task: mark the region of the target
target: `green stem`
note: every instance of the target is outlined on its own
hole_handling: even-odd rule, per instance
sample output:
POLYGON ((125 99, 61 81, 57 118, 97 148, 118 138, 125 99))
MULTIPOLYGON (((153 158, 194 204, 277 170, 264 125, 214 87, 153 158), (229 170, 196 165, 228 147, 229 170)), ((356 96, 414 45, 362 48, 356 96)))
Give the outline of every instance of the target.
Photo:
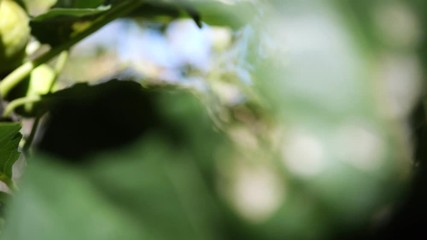
MULTIPOLYGON (((37 116, 34 121, 29 135, 26 139, 24 145, 22 149, 24 154, 27 156, 30 154, 31 146, 36 135, 41 118, 41 116, 37 116)), ((68 58, 68 51, 63 51, 59 56, 56 63, 54 70, 54 79, 49 87, 49 92, 51 92, 53 87, 65 65, 66 62, 68 58)))
POLYGON ((26 77, 29 75, 34 68, 49 61, 56 56, 62 52, 68 50, 77 43, 89 36, 100 29, 107 24, 114 20, 127 14, 139 6, 144 2, 140 0, 130 0, 128 1, 124 1, 119 5, 113 8, 107 13, 105 15, 101 16, 92 23, 90 27, 77 34, 66 42, 54 48, 37 58, 32 61, 27 62, 20 66, 7 76, 0 82, 0 96, 4 97, 8 95, 10 91, 26 77))
POLYGON ((31 146, 36 135, 41 118, 39 115, 38 117, 36 117, 33 123, 33 125, 31 129, 31 131, 29 135, 25 141, 22 150, 25 156, 28 157, 31 146))
POLYGON ((63 51, 59 56, 57 60, 56 64, 54 68, 54 78, 52 82, 49 87, 49 92, 52 92, 53 89, 60 75, 60 74, 65 66, 66 63, 68 59, 69 54, 68 51, 63 51))
POLYGON ((58 76, 65 66, 67 60, 69 55, 68 51, 63 51, 59 56, 55 65, 55 66, 54 70, 56 75, 58 76))
POLYGON ((3 117, 10 117, 13 111, 17 108, 26 104, 30 103, 34 103, 39 101, 42 99, 38 96, 27 96, 25 97, 16 99, 9 103, 5 109, 3 115, 3 117))

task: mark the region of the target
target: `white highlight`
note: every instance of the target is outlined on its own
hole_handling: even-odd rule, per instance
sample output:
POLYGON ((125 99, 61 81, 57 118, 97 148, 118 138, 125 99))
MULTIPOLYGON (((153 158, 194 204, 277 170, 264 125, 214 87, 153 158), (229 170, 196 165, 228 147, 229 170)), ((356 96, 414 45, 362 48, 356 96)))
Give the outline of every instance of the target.
POLYGON ((282 155, 284 163, 288 170, 297 175, 307 177, 318 175, 320 173, 325 169, 324 149, 320 141, 314 136, 310 134, 299 131, 295 131, 288 134, 285 140, 284 145, 282 149, 282 155))
POLYGON ((360 170, 367 171, 373 171, 379 168, 383 162, 385 154, 385 144, 381 137, 371 129, 359 124, 354 124, 352 125, 346 125, 340 128, 336 136, 336 151, 338 154, 339 159, 360 170))
POLYGON ((265 221, 275 213, 281 205, 284 198, 284 191, 282 183, 275 173, 270 169, 266 167, 251 167, 242 165, 236 169, 235 181, 233 185, 232 196, 232 200, 237 211, 245 218, 250 221, 257 223, 265 221))

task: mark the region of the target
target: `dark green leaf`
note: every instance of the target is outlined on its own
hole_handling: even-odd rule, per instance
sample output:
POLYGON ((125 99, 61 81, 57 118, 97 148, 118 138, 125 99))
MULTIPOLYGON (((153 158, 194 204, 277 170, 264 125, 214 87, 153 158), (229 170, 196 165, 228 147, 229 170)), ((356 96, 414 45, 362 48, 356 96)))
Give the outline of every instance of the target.
POLYGON ((101 14, 105 12, 110 8, 104 6, 103 8, 91 9, 65 8, 58 8, 52 9, 46 13, 33 18, 30 23, 32 33, 40 42, 56 46, 66 41, 74 34, 84 29, 91 24, 92 21, 101 14))
POLYGON ((192 7, 186 6, 184 7, 189 16, 191 17, 199 28, 202 28, 202 20, 199 12, 198 12, 194 9, 192 7))
POLYGON ((154 19, 158 17, 168 17, 171 19, 178 18, 180 15, 180 11, 177 6, 178 5, 172 4, 167 4, 159 2, 147 2, 142 5, 137 9, 130 14, 131 17, 139 17, 147 19, 154 19))
POLYGON ((91 16, 96 15, 105 11, 109 9, 108 7, 104 7, 102 8, 96 8, 98 9, 90 8, 86 9, 72 8, 55 8, 42 15, 38 16, 33 19, 33 21, 37 21, 41 22, 46 21, 51 21, 62 18, 68 17, 79 18, 91 16))
MULTIPOLYGON (((208 2, 199 3, 194 3, 191 7, 195 9, 194 12, 197 11, 197 15, 195 15, 200 17, 202 21, 210 25, 217 26, 225 26, 230 27, 235 29, 239 28, 248 23, 257 15, 259 10, 256 8, 255 4, 247 2, 238 3, 230 5, 222 3, 215 1, 210 1, 208 2)), ((190 14, 191 17, 197 21, 193 14, 190 14)))
POLYGON ((61 8, 94 8, 98 7, 104 3, 106 1, 104 0, 57 0, 57 2, 54 6, 54 7, 61 8))
POLYGON ((143 88, 138 82, 111 80, 104 83, 90 86, 84 83, 78 84, 70 88, 44 96, 42 102, 34 106, 38 115, 50 111, 50 117, 45 128, 44 136, 39 142, 38 149, 69 159, 76 164, 84 161, 87 156, 97 152, 119 148, 149 134, 154 134, 164 137, 177 147, 185 147, 186 151, 191 151, 194 156, 204 161, 210 159, 210 146, 219 141, 219 134, 212 134, 211 122, 200 103, 187 92, 173 88, 143 88), (197 130, 193 127, 195 123, 200 126, 197 130), (85 138, 81 137, 84 132, 85 138))
POLYGON ((9 182, 12 177, 12 167, 15 162, 19 157, 18 146, 22 136, 20 133, 21 125, 17 123, 10 123, 0 122, 0 180, 2 181, 9 182))
MULTIPOLYGON (((73 35, 89 26, 93 20, 109 10, 115 8, 116 4, 112 3, 111 5, 94 8, 54 8, 47 12, 32 19, 30 23, 33 35, 41 42, 52 46, 56 46, 70 39, 73 35)), ((174 4, 147 2, 124 17, 135 17, 159 21, 168 22, 181 16, 181 10, 178 5, 174 4)), ((201 27, 200 17, 196 11, 188 8, 190 15, 196 22, 201 27)))
POLYGON ((77 84, 70 88, 43 97, 43 102, 36 106, 37 111, 50 111, 49 121, 45 129, 44 138, 40 140, 39 149, 67 158, 76 163, 88 156, 99 151, 103 151, 121 147, 152 131, 165 132, 171 139, 180 138, 180 130, 163 119, 160 109, 156 105, 156 93, 143 89, 139 83, 128 81, 121 81, 114 80, 91 86, 87 84, 77 84), (80 138, 83 131, 85 138, 80 138))

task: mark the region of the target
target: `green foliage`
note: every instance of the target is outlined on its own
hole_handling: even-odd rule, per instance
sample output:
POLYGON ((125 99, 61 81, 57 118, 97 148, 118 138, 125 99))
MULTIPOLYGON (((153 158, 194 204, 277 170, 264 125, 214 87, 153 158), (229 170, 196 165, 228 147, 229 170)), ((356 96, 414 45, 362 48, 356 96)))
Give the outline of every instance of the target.
POLYGON ((10 218, 2 239, 26 239, 30 238, 35 240, 64 239, 184 239, 218 239, 218 211, 192 159, 191 155, 177 153, 173 147, 158 139, 147 138, 145 143, 139 143, 124 152, 111 153, 91 159, 92 164, 83 169, 57 163, 62 160, 43 157, 35 158, 26 174, 21 191, 12 204, 10 218))
MULTIPOLYGON (((109 12, 126 4, 126 1, 121 1, 115 4, 109 5, 102 5, 103 1, 59 1, 51 10, 41 15, 32 18, 30 24, 32 33, 40 42, 49 44, 55 46, 62 44, 80 32, 91 26, 96 19, 101 18, 109 12)), ((173 4, 168 4, 160 2, 154 2, 150 1, 146 2, 141 2, 141 6, 130 12, 129 15, 135 17, 142 17, 147 19, 167 16, 173 19, 180 16, 180 9, 179 5, 173 4)), ((198 12, 189 7, 184 6, 182 9, 186 10, 195 21, 199 27, 201 27, 200 18, 198 12)))
POLYGON ((2 17, 0 20, 0 60, 1 64, 0 67, 0 75, 1 75, 11 70, 20 64, 25 55, 25 47, 30 37, 30 30, 27 25, 28 25, 28 17, 25 12, 18 4, 11 0, 5 0, 0 6, 0 14, 2 17))
POLYGON ((8 123, 0 122, 0 180, 10 184, 12 180, 12 167, 13 165, 19 157, 18 146, 22 136, 20 133, 21 125, 18 123, 8 123))
MULTIPOLYGON (((421 75, 415 54, 422 34, 406 39, 381 25, 391 16, 402 17, 403 25, 417 29, 410 5, 396 0, 391 6, 383 2, 324 1, 313 3, 306 1, 239 1, 233 4, 222 1, 204 1, 60 0, 47 2, 50 7, 31 17, 30 25, 34 46, 43 45, 39 50, 21 43, 20 51, 27 47, 28 60, 21 65, 6 69, 0 83, 1 105, 4 119, 12 122, 0 121, 0 180, 6 183, 14 193, 10 199, 0 200, 7 203, 2 239, 84 239, 92 240, 111 239, 231 239, 270 240, 289 239, 308 240, 329 239, 378 224, 376 218, 393 205, 407 184, 410 173, 411 145, 407 139, 409 133, 405 125, 417 95, 415 82, 421 75), (180 84, 172 86, 150 77, 121 75, 105 78, 95 83, 57 84, 69 51, 77 44, 108 24, 120 18, 155 25, 159 35, 169 23, 179 18, 191 18, 199 28, 221 27, 218 49, 225 51, 205 69, 195 69, 184 61, 180 67, 182 76, 202 78, 203 87, 184 90, 180 84), (21 181, 13 183, 12 167, 23 151, 29 164, 21 181), (403 80, 414 83, 414 91, 394 92, 403 80), (31 132, 26 130, 22 143, 21 126, 28 127, 25 117, 33 120, 31 132), (43 134, 37 135, 37 127, 41 121, 43 134)), ((10 37, 8 28, 1 31, 0 37, 10 37)), ((98 72, 98 67, 88 63, 88 67, 98 72)), ((424 116, 417 116, 417 121, 425 122, 424 116)), ((213 47, 209 51, 213 57, 217 49, 213 47)), ((0 65, 10 62, 0 58, 0 65)), ((7 52, 14 47, 3 46, 7 52)), ((150 72, 162 72, 164 67, 150 72)))
POLYGON ((55 6, 54 4, 54 8, 81 8, 79 9, 86 8, 96 8, 103 4, 104 4, 105 0, 57 0, 55 6))
POLYGON ((251 21, 252 21, 252 17, 258 15, 261 10, 257 8, 256 3, 252 3, 249 1, 242 1, 232 5, 223 4, 217 1, 202 1, 198 2, 195 2, 194 7, 199 13, 203 22, 215 26, 225 26, 230 27, 234 29, 238 29, 246 24, 251 21), (240 14, 235 14, 237 12, 240 14))
POLYGON ((41 42, 55 46, 59 45, 67 41, 75 35, 89 26, 93 20, 100 16, 100 14, 108 10, 108 8, 83 9, 77 8, 67 9, 69 8, 59 8, 57 9, 53 9, 46 13, 36 17, 31 20, 30 25, 32 30, 32 34, 41 42))
MULTIPOLYGON (((10 218, 3 239, 26 239, 30 236, 34 239, 114 239, 219 239, 221 234, 221 212, 201 170, 212 171, 212 166, 200 165, 199 158, 211 162, 221 142, 200 105, 194 97, 177 90, 148 90, 148 97, 144 97, 145 102, 154 102, 157 109, 145 109, 144 116, 155 121, 167 121, 183 133, 178 142, 173 141, 173 132, 154 128, 144 135, 144 140, 134 143, 119 151, 86 155, 78 164, 76 158, 70 160, 74 165, 64 164, 65 159, 48 157, 40 155, 32 160, 22 184, 22 189, 12 204, 10 218), (149 112, 154 110, 163 113, 163 120, 149 112), (197 129, 191 121, 197 121, 197 129), (83 212, 91 213, 86 218, 83 212), (52 185, 52 179, 58 179, 52 185), (54 200, 54 204, 47 203, 54 200)), ((110 81, 106 83, 92 87, 83 84, 55 93, 50 100, 65 110, 70 110, 64 103, 70 103, 92 105, 101 113, 109 113, 105 107, 113 105, 115 100, 108 102, 108 97, 120 97, 112 94, 118 91, 130 96, 140 91, 137 83, 131 82, 110 81), (92 102, 96 99, 107 102, 92 102)), ((116 99, 115 113, 122 117, 131 117, 133 113, 116 112, 132 103, 116 99)), ((78 140, 64 132, 61 139, 55 140, 78 151, 79 144, 63 142, 67 140, 78 140)), ((148 108, 149 106, 140 102, 133 102, 134 106, 148 108)), ((51 121, 62 121, 55 118, 56 107, 51 107, 53 117, 51 121)), ((134 124, 149 125, 149 122, 139 119, 134 124)), ((60 122, 63 128, 72 127, 72 122, 68 123, 60 122)), ((90 116, 82 116, 86 121, 90 125, 90 116)), ((96 142, 103 140, 87 136, 96 142)), ((85 135, 97 134, 88 130, 85 135)), ((118 138, 113 129, 109 133, 118 138)), ((84 122, 73 122, 81 127, 84 122)))

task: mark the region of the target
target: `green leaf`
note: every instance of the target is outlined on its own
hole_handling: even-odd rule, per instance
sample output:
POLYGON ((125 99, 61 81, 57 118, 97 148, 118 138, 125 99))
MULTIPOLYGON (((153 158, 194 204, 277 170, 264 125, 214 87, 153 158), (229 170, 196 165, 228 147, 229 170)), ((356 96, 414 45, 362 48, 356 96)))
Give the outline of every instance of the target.
POLYGON ((104 3, 106 1, 104 0, 58 0, 54 7, 59 8, 94 8, 98 7, 104 3))
POLYGON ((0 122, 0 180, 7 183, 11 181, 12 175, 12 167, 15 162, 19 157, 18 146, 20 141, 22 137, 21 132, 20 134, 21 125, 17 123, 8 123, 0 122))
POLYGON ((146 2, 137 9, 130 14, 131 17, 149 19, 158 20, 156 19, 163 18, 161 19, 167 18, 168 20, 172 20, 177 18, 180 17, 180 10, 179 10, 177 5, 175 4, 168 4, 160 2, 146 2))
POLYGON ((121 206, 123 210, 143 222, 145 227, 151 232, 154 239, 173 239, 177 240, 198 239, 223 239, 218 236, 222 233, 217 231, 218 227, 217 223, 220 212, 213 200, 198 168, 190 154, 181 154, 173 146, 165 144, 161 141, 152 138, 137 146, 124 155, 119 153, 106 155, 101 159, 102 163, 97 161, 89 171, 92 180, 104 194, 121 206), (117 162, 118 157, 123 162, 117 162))
POLYGON ((52 9, 46 13, 38 16, 37 17, 32 20, 34 21, 51 21, 63 18, 68 17, 80 18, 93 16, 103 12, 109 9, 108 7, 103 7, 101 8, 89 8, 85 9, 75 8, 56 8, 52 9))
POLYGON ((189 6, 184 6, 184 8, 187 13, 193 20, 199 28, 202 28, 202 20, 199 12, 193 8, 189 6))
POLYGON ((191 156, 180 154, 161 141, 150 139, 128 150, 109 154, 95 158, 96 164, 77 169, 67 165, 59 164, 57 159, 50 159, 40 156, 32 160, 22 184, 21 190, 14 199, 8 212, 6 227, 2 234, 2 239, 27 240, 70 240, 79 239, 86 240, 133 239, 137 240, 152 239, 197 240, 224 239, 220 237, 221 222, 218 217, 220 213, 209 194, 197 169, 193 164, 191 156))
POLYGON ((103 8, 91 9, 65 8, 60 8, 52 9, 46 13, 33 18, 30 22, 32 33, 40 42, 54 46, 58 45, 68 40, 75 34, 87 28, 93 20, 109 9, 108 7, 101 7, 103 8))
MULTIPOLYGON (((227 234, 222 209, 206 178, 206 172, 213 172, 215 167, 199 163, 203 161, 213 163, 222 142, 203 108, 194 96, 178 91, 166 91, 146 90, 150 96, 143 100, 153 103, 162 114, 161 120, 180 130, 178 141, 171 141, 171 132, 165 128, 158 129, 148 124, 150 130, 141 139, 116 152, 105 152, 101 155, 91 155, 82 165, 69 165, 69 160, 58 158, 49 158, 38 155, 31 160, 19 190, 8 209, 6 228, 3 232, 2 239, 62 240, 81 239, 85 240, 144 239, 204 240, 219 239, 233 239, 222 236, 227 234)), ((104 114, 107 107, 126 110, 114 116, 109 114, 105 115, 104 122, 108 118, 117 119, 111 128, 102 129, 108 137, 115 138, 114 131, 126 131, 123 122, 132 117, 131 109, 121 103, 120 96, 111 96, 108 92, 124 90, 128 96, 143 90, 138 83, 123 81, 110 81, 97 86, 78 85, 57 95, 66 101, 78 97, 82 99, 77 105, 91 104, 91 98, 97 98, 108 103, 94 110, 104 114)), ((77 141, 102 133, 87 130, 80 131, 85 123, 78 122, 76 131, 81 135, 77 141)), ((133 102, 132 106, 145 110, 144 118, 151 118, 150 111, 145 105, 133 102)), ((59 145, 63 144, 74 150, 75 148, 58 139, 59 145)), ((147 121, 138 121, 134 124, 147 125, 147 121)), ((62 138, 72 138, 65 133, 62 138)), ((86 115, 81 117, 92 118, 86 115)))
POLYGON ((230 27, 236 29, 241 27, 253 20, 254 16, 258 16, 258 9, 256 5, 247 1, 243 1, 241 2, 228 5, 217 1, 212 1, 206 2, 196 2, 191 5, 198 13, 202 21, 210 25, 217 26, 223 26, 230 27))
POLYGON ((23 185, 19 192, 10 204, 12 208, 8 209, 5 229, 2 233, 1 239, 9 239, 22 240, 26 239, 41 240, 52 240, 56 239, 69 240, 77 239, 88 240, 101 240, 128 239, 132 240, 147 239, 143 226, 138 226, 120 211, 120 206, 114 206, 109 201, 99 194, 97 189, 85 178, 80 176, 77 172, 66 166, 61 166, 43 159, 37 158, 27 169, 23 185))

